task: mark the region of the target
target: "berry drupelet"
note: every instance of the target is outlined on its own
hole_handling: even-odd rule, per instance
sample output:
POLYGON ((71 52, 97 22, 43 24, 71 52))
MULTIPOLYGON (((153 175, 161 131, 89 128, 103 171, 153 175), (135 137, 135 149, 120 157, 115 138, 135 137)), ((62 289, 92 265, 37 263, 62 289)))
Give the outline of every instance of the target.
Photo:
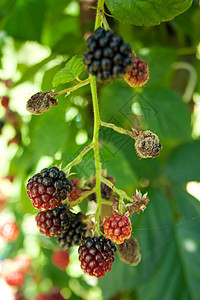
POLYGON ((128 217, 124 215, 120 215, 119 213, 114 213, 114 214, 104 221, 104 232, 107 238, 109 238, 114 242, 118 244, 122 244, 123 243, 125 239, 129 239, 131 235, 132 229, 130 221, 128 217))
POLYGON ((132 87, 138 87, 142 86, 148 81, 149 77, 148 66, 147 62, 144 61, 140 58, 135 57, 133 53, 132 55, 133 59, 133 63, 131 67, 129 67, 126 71, 125 79, 128 84, 132 87))
POLYGON ((71 184, 72 182, 73 188, 72 192, 68 194, 68 198, 70 202, 72 202, 78 199, 81 195, 82 191, 78 186, 80 180, 77 178, 74 178, 70 179, 71 184))
POLYGON ((71 213, 71 220, 69 225, 66 230, 65 228, 56 238, 57 243, 58 241, 59 246, 63 248, 63 249, 67 249, 75 245, 80 245, 83 241, 85 237, 86 233, 86 227, 82 220, 84 217, 84 215, 80 213, 77 214, 71 213))
POLYGON ((122 77, 125 75, 127 67, 131 66, 132 62, 132 50, 129 44, 124 43, 123 39, 120 35, 116 34, 109 30, 106 30, 101 27, 95 30, 95 31, 87 40, 88 51, 84 53, 84 63, 87 67, 89 73, 96 76, 98 80, 103 81, 111 80, 117 78, 122 77))
POLYGON ((82 246, 80 246, 78 251, 79 253, 79 259, 81 263, 81 267, 86 274, 100 278, 102 277, 111 270, 112 264, 114 261, 114 255, 116 251, 116 246, 108 239, 102 236, 98 237, 94 237, 92 238, 90 237, 86 238, 82 246))
POLYGON ((57 167, 46 168, 41 170, 41 172, 35 175, 29 179, 27 186, 27 193, 34 207, 41 210, 45 211, 50 209, 54 209, 57 206, 59 206, 61 201, 66 199, 68 193, 71 193, 73 188, 72 184, 66 176, 64 172, 59 170, 57 167))
POLYGON ((55 237, 60 235, 71 227, 71 221, 73 221, 74 217, 73 213, 67 210, 67 209, 66 205, 60 205, 60 206, 53 209, 54 210, 40 211, 36 216, 36 222, 39 229, 40 233, 45 235, 51 238, 51 237, 55 237))

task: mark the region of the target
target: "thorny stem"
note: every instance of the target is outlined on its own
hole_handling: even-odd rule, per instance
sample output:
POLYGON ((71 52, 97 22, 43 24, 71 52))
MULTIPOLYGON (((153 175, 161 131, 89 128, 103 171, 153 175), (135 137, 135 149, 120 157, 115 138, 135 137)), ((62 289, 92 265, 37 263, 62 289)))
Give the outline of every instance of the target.
POLYGON ((97 11, 95 23, 95 29, 96 29, 101 26, 102 18, 102 12, 104 12, 104 1, 106 0, 98 0, 97 11))
POLYGON ((72 92, 80 88, 81 87, 86 85, 89 84, 90 80, 89 82, 89 78, 85 79, 87 80, 79 81, 81 82, 71 87, 61 91, 53 95, 54 97, 58 96, 62 94, 65 94, 65 92, 67 97, 71 92, 72 92))
POLYGON ((94 156, 95 160, 96 176, 96 188, 97 206, 96 215, 97 229, 100 234, 101 234, 99 222, 99 218, 101 210, 101 167, 99 153, 99 148, 98 141, 99 137, 100 117, 98 101, 97 94, 96 84, 96 80, 94 76, 90 75, 90 81, 92 97, 94 114, 94 127, 93 140, 94 156))
POLYGON ((106 185, 112 189, 114 193, 118 194, 119 196, 131 202, 133 202, 133 199, 126 194, 126 192, 115 187, 112 182, 111 182, 105 178, 103 177, 101 177, 101 181, 105 183, 106 185))
POLYGON ((93 142, 91 143, 84 149, 83 149, 79 155, 65 167, 63 170, 64 171, 70 170, 72 166, 74 166, 78 164, 82 161, 83 156, 93 148, 93 142))
POLYGON ((82 200, 86 198, 90 195, 95 192, 96 188, 93 188, 93 189, 86 193, 84 193, 78 198, 74 201, 70 203, 69 208, 71 208, 75 206, 81 202, 82 202, 82 200))
POLYGON ((104 127, 110 128, 121 134, 124 134, 130 136, 132 138, 134 138, 134 136, 133 132, 130 131, 117 126, 111 123, 107 123, 102 121, 101 120, 100 125, 104 127))

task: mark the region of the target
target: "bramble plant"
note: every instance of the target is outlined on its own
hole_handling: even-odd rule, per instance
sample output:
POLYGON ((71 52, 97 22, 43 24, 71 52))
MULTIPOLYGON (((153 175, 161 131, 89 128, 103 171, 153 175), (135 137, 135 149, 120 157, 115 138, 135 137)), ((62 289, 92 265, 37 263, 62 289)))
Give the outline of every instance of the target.
POLYGON ((199 205, 198 196, 200 177, 199 87, 200 63, 199 43, 200 13, 198 0, 79 0, 21 0, 17 1, 3 0, 0 4, 0 225, 0 292, 3 286, 3 298, 21 300, 52 299, 117 299, 158 300, 162 299, 195 300, 199 299, 199 226, 199 205))
POLYGON ((38 92, 29 99, 26 107, 29 112, 37 115, 50 110, 52 105, 57 105, 59 101, 54 98, 64 93, 67 97, 71 92, 90 83, 94 116, 93 140, 79 155, 64 168, 54 166, 43 169, 37 174, 30 178, 27 185, 28 195, 34 207, 41 210, 36 217, 37 225, 41 233, 49 237, 55 237, 60 246, 66 249, 74 245, 82 245, 79 250, 81 266, 85 273, 97 277, 102 277, 111 270, 111 266, 114 260, 114 253, 116 249, 112 242, 120 244, 131 237, 132 228, 128 216, 135 211, 139 214, 140 210, 144 211, 145 207, 143 197, 137 197, 136 207, 133 201, 134 197, 127 195, 125 191, 118 189, 113 182, 105 178, 101 165, 99 145, 99 131, 101 126, 110 128, 122 134, 128 135, 135 139, 135 147, 138 154, 141 158, 157 157, 162 147, 156 134, 148 130, 144 131, 133 129, 129 131, 115 125, 101 120, 98 100, 96 79, 102 82, 124 77, 128 84, 133 87, 143 86, 149 78, 147 63, 135 57, 129 44, 125 43, 121 36, 111 31, 104 12, 104 1, 99 0, 95 24, 95 32, 87 38, 87 50, 84 54, 83 60, 75 56, 67 62, 66 67, 55 75, 53 82, 54 86, 69 81, 76 80, 77 84, 68 89, 53 94, 53 90, 48 92, 38 92), (77 187, 78 180, 73 178, 71 183, 68 178, 73 167, 81 162, 85 155, 93 148, 96 172, 88 184, 95 179, 94 188, 87 190, 87 186, 77 187), (91 195, 95 195, 97 205, 91 238, 87 238, 87 218, 91 219, 91 215, 74 214, 69 210, 91 195), (112 205, 113 211, 118 211, 104 221, 104 229, 102 233, 102 220, 106 217, 102 213, 101 209, 104 202, 102 195, 102 183, 109 188, 114 198, 113 202, 106 199, 106 205, 112 205), (89 77, 82 81, 79 77, 84 69, 83 61, 89 73, 89 77), (73 180, 75 180, 75 194, 79 192, 77 196, 73 194, 74 201, 70 199, 73 191, 73 180), (126 202, 132 202, 132 209, 126 209, 126 202))

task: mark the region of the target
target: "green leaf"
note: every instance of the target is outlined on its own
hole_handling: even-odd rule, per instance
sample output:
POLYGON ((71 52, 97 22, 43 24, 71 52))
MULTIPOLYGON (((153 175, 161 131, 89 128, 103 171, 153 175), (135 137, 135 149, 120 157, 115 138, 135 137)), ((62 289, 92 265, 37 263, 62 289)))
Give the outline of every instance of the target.
POLYGON ((14 10, 5 27, 5 29, 9 35, 10 35, 17 39, 22 40, 35 40, 40 42, 43 27, 44 17, 45 17, 46 1, 34 0, 20 0, 16 2, 16 4, 14 10))
POLYGON ((53 86, 55 87, 59 85, 60 84, 62 84, 73 81, 74 80, 81 74, 84 69, 84 65, 82 59, 76 56, 74 56, 67 62, 66 66, 55 75, 53 79, 53 86))
POLYGON ((185 183, 189 181, 200 181, 200 162, 199 158, 200 148, 200 141, 196 141, 196 142, 185 144, 181 146, 174 151, 169 159, 168 166, 165 172, 166 175, 171 179, 176 182, 183 183, 185 183))
POLYGON ((148 26, 153 25, 157 25, 163 22, 168 21, 187 10, 192 5, 192 0, 167 0, 169 1, 163 0, 115 0, 116 1, 110 0, 105 0, 106 4, 108 8, 114 17, 119 20, 119 21, 141 26, 144 25, 148 26))
POLYGON ((39 116, 33 117, 30 126, 31 130, 30 133, 31 143, 31 147, 38 155, 53 156, 57 152, 62 150, 68 138, 68 127, 65 121, 65 111, 60 100, 59 104, 51 109, 51 111, 44 113, 39 116))
POLYGON ((133 237, 137 237, 141 250, 142 258, 140 264, 135 267, 126 264, 120 260, 116 253, 116 259, 112 267, 112 271, 103 278, 98 281, 103 291, 104 299, 111 299, 112 296, 123 290, 132 290, 145 281, 151 278, 152 275, 162 262, 166 246, 172 234, 172 221, 170 209, 166 197, 162 191, 153 191, 149 191, 150 202, 145 212, 138 217, 133 214, 132 220, 133 232, 133 237))
POLYGON ((140 104, 145 122, 150 130, 155 131, 161 138, 168 139, 176 139, 180 141, 186 141, 191 139, 190 130, 190 116, 189 111, 186 105, 183 101, 178 94, 171 90, 161 89, 155 89, 153 90, 147 90, 142 93, 142 95, 138 95, 138 99, 137 99, 140 104))
MULTIPOLYGON (((173 233, 170 239, 166 243, 166 247, 165 254, 159 267, 156 269, 154 274, 151 279, 141 285, 138 290, 138 300, 142 300, 145 299, 148 293, 148 300, 162 299, 165 300, 199 300, 199 287, 200 275, 199 271, 200 265, 199 249, 200 247, 199 232, 200 228, 199 224, 200 210, 200 203, 188 194, 182 189, 175 187, 173 190, 173 201, 177 207, 177 220, 174 222, 173 233)), ((167 239, 164 234, 163 240, 167 239)))

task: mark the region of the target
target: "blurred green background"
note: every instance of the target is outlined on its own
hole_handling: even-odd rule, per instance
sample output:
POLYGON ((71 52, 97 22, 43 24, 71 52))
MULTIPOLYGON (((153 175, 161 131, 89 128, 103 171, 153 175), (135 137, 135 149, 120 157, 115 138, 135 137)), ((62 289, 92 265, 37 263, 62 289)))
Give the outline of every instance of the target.
MULTIPOLYGON (((153 27, 143 27, 119 23, 112 18, 107 18, 112 29, 123 36, 125 41, 130 43, 136 53, 149 63, 150 79, 143 88, 132 89, 122 79, 108 84, 98 84, 99 99, 102 120, 114 123, 125 128, 150 129, 158 135, 163 146, 160 156, 155 159, 139 159, 135 152, 134 141, 109 129, 102 128, 100 133, 101 145, 100 151, 103 168, 108 170, 108 174, 115 178, 117 187, 123 189, 130 195, 135 193, 136 188, 148 193, 150 200, 147 210, 142 214, 132 216, 133 236, 137 238, 141 247, 142 259, 140 264, 136 267, 129 266, 120 261, 117 255, 111 272, 99 280, 85 276, 79 267, 76 248, 71 250, 71 264, 64 273, 51 264, 51 256, 54 245, 49 239, 41 236, 36 228, 34 218, 36 213, 27 197, 25 188, 28 178, 42 168, 61 163, 65 166, 91 141, 93 130, 93 113, 89 87, 84 87, 67 97, 59 96, 59 104, 50 111, 39 116, 32 116, 25 110, 26 102, 35 92, 52 90, 52 78, 66 63, 69 58, 76 54, 81 57, 86 47, 86 39, 93 29, 95 10, 87 7, 96 5, 96 1, 52 0, 0 0, 0 96, 10 96, 10 109, 16 113, 17 126, 13 126, 13 119, 6 116, 4 107, 0 105, 0 119, 5 122, 0 139, 0 193, 9 197, 6 206, 0 213, 1 223, 10 218, 16 221, 20 228, 20 234, 16 242, 8 243, 0 242, 0 253, 1 261, 8 257, 12 258, 23 251, 32 257, 33 275, 27 277, 22 290, 27 299, 32 299, 37 293, 48 290, 54 285, 60 288, 67 299, 158 300, 200 300, 200 295, 200 157, 200 84, 198 80, 200 73, 200 10, 196 0, 189 10, 170 21, 153 27), (17 132, 18 142, 7 145, 17 132), (3 81, 8 79, 12 81, 12 88, 6 86, 3 81), (13 183, 4 178, 9 174, 15 177, 13 183)), ((89 152, 80 165, 72 169, 79 178, 89 178, 94 172, 93 152, 89 152)), ((87 211, 88 205, 86 200, 77 210, 87 211)), ((57 91, 68 87, 72 84, 66 84, 56 89, 57 91)))

